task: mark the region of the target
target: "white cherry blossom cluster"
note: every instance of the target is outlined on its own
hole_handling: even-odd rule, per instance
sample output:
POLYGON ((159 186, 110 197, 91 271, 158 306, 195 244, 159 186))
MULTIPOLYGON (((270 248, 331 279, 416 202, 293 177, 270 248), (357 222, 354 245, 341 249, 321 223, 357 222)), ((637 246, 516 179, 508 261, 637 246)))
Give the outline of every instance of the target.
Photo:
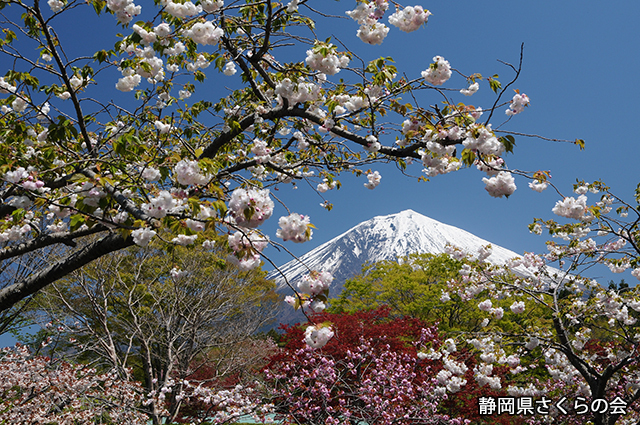
POLYGON ((2 94, 15 93, 16 91, 16 87, 5 81, 4 77, 0 77, 0 93, 2 94))
POLYGON ((14 183, 18 183, 22 181, 27 179, 31 174, 23 167, 19 167, 13 171, 9 171, 5 172, 4 176, 4 180, 8 182, 14 183))
POLYGON ((381 179, 381 176, 378 171, 374 171, 371 173, 367 174, 368 183, 363 183, 365 187, 371 190, 375 189, 380 183, 381 179))
POLYGON ((418 29, 422 25, 427 23, 428 18, 431 14, 428 10, 424 10, 421 6, 408 6, 401 10, 398 10, 389 17, 389 23, 397 27, 402 31, 407 32, 412 32, 418 29))
POLYGON ((313 296, 317 295, 329 289, 330 285, 334 278, 329 272, 324 271, 322 272, 314 271, 310 273, 302 277, 302 278, 297 284, 298 289, 302 292, 313 296))
POLYGON ((460 90, 460 93, 466 96, 470 96, 476 93, 479 89, 479 83, 477 82, 473 82, 475 83, 470 84, 468 88, 460 90))
POLYGON ((493 369, 493 364, 479 364, 474 367, 474 377, 478 383, 480 387, 487 385, 492 389, 497 390, 502 388, 501 383, 500 377, 496 376, 491 376, 493 369))
POLYGON ((159 37, 162 39, 167 37, 171 34, 172 30, 170 25, 166 22, 162 22, 155 27, 153 31, 157 37, 159 37))
MULTIPOLYGON (((164 80, 165 73, 163 60, 157 56, 152 46, 147 46, 143 49, 132 46, 123 46, 122 47, 126 52, 133 53, 140 59, 140 63, 135 70, 130 68, 120 69, 122 73, 123 77, 119 79, 116 85, 117 89, 124 92, 132 91, 141 82, 141 78, 146 78, 150 84, 154 84, 164 80), (142 63, 149 66, 142 66, 142 63)), ((81 80, 79 84, 83 84, 81 80)), ((151 34, 155 35, 152 31, 151 34)))
POLYGON ((360 110, 369 106, 369 102, 367 98, 359 96, 353 96, 346 94, 342 94, 338 95, 335 95, 330 98, 339 104, 334 108, 335 115, 341 115, 347 112, 347 111, 351 112, 360 110))
MULTIPOLYGON (((162 59, 156 56, 156 53, 152 46, 147 46, 143 48, 132 46, 122 46, 125 52, 135 54, 136 57, 140 58, 140 62, 133 72, 128 68, 122 69, 123 78, 118 83, 122 85, 133 85, 127 90, 117 87, 120 91, 129 91, 137 85, 140 81, 134 73, 138 76, 146 79, 150 84, 154 84, 158 82, 163 81, 165 76, 164 63, 162 59), (126 77, 132 77, 127 79, 126 77), (143 63, 147 66, 142 65, 143 63)), ((79 84, 84 84, 80 80, 79 84)))
POLYGON ((235 65, 235 63, 231 61, 230 61, 226 63, 223 69, 223 74, 227 76, 231 76, 234 75, 237 71, 235 65))
POLYGON ((483 182, 486 184, 485 188, 491 197, 496 197, 509 196, 513 194, 516 189, 515 181, 511 173, 505 171, 501 171, 495 176, 488 179, 483 177, 483 182))
POLYGON ((421 73, 422 77, 429 83, 433 85, 442 85, 451 77, 452 73, 451 68, 449 62, 440 56, 435 56, 433 59, 434 62, 429 66, 429 68, 421 73))
POLYGON ((605 264, 608 266, 612 273, 621 273, 625 271, 631 267, 631 266, 628 260, 624 259, 616 259, 618 260, 608 259, 610 260, 605 260, 605 264))
POLYGON ((511 311, 516 314, 520 314, 524 312, 525 310, 525 303, 522 301, 515 301, 510 307, 511 311))
MULTIPOLYGON (((205 21, 204 23, 198 22, 185 32, 185 36, 189 37, 196 43, 204 45, 213 45, 218 44, 220 38, 224 35, 224 31, 220 28, 216 26, 210 21, 205 21)), ((179 3, 171 3, 175 5, 179 3)))
POLYGON ((300 243, 305 242, 311 239, 313 233, 309 217, 297 213, 293 213, 288 216, 284 216, 279 219, 279 223, 280 229, 277 229, 276 236, 283 239, 285 241, 292 241, 296 243, 300 243))
MULTIPOLYGON (((595 297, 595 307, 605 315, 609 320, 609 326, 613 326, 616 320, 617 321, 626 325, 635 325, 636 319, 630 316, 628 308, 624 303, 622 297, 611 290, 610 292, 599 292, 595 297)), ((640 310, 640 307, 639 303, 630 303, 633 309, 637 311, 640 310)))
POLYGON ((436 379, 439 384, 445 387, 447 392, 454 393, 458 392, 467 384, 467 380, 463 378, 464 374, 467 372, 468 368, 464 363, 458 362, 446 356, 443 360, 444 368, 437 373, 436 379))
MULTIPOLYGON (((437 139, 441 136, 437 133, 433 134, 431 130, 427 130, 424 137, 423 136, 423 141, 426 141, 426 147, 429 152, 438 156, 452 156, 455 150, 455 146, 449 145, 445 145, 437 141, 432 140, 437 139)), ((442 139, 449 137, 452 132, 448 132, 446 136, 442 139)), ((460 137, 456 137, 457 140, 460 137)))
POLYGON ((11 105, 12 109, 16 112, 20 113, 25 111, 28 105, 28 99, 21 96, 17 96, 13 101, 11 105))
POLYGON ((196 235, 190 235, 180 234, 175 237, 171 239, 171 243, 178 245, 183 246, 193 245, 195 242, 198 236, 196 235))
POLYGON ((294 296, 286 296, 284 301, 292 307, 296 309, 301 308, 305 309, 309 308, 314 312, 319 313, 327 307, 325 303, 330 285, 334 278, 329 272, 313 271, 304 277, 296 284, 299 292, 294 296))
POLYGON ((409 134, 418 132, 421 126, 421 122, 415 119, 406 119, 402 124, 402 130, 401 130, 404 135, 409 135, 409 134))
POLYGON ((171 132, 173 128, 172 124, 166 123, 161 122, 163 121, 156 120, 154 123, 155 128, 161 133, 159 134, 167 134, 171 132))
POLYGON ((185 18, 197 15, 202 13, 203 9, 202 5, 195 5, 192 1, 187 1, 183 3, 176 3, 171 0, 161 0, 160 3, 165 9, 165 11, 171 15, 176 18, 185 18))
POLYGON ((377 138, 378 137, 372 136, 374 135, 370 135, 365 138, 367 143, 364 147, 364 148, 367 152, 374 153, 378 152, 381 147, 381 145, 377 138))
POLYGON ((251 152, 255 155, 255 159, 258 164, 264 163, 269 161, 270 157, 271 157, 272 149, 268 147, 267 143, 264 141, 258 138, 254 139, 254 144, 252 148, 251 147, 251 152))
POLYGON ((237 188, 234 191, 229 202, 229 215, 234 219, 236 224, 243 227, 256 228, 269 218, 273 212, 274 204, 270 197, 270 193, 268 189, 261 190, 237 188))
POLYGON ((215 12, 222 8, 224 5, 224 1, 222 0, 201 0, 200 3, 201 6, 204 11, 210 13, 215 12))
POLYGON ((530 397, 539 397, 547 393, 547 391, 545 388, 541 388, 533 383, 529 383, 526 387, 519 387, 515 385, 511 385, 506 388, 508 394, 513 397, 521 397, 525 396, 530 397))
POLYGON ((362 24, 357 32, 357 36, 364 42, 368 44, 375 45, 380 45, 389 32, 389 28, 378 22, 370 24, 362 24))
POLYGON ((337 187, 338 182, 334 180, 330 184, 328 179, 324 177, 323 182, 324 183, 319 183, 317 186, 316 190, 319 192, 324 193, 337 187))
POLYGON ((389 28, 385 25, 379 22, 380 19, 388 8, 388 4, 386 0, 378 0, 367 4, 361 3, 353 11, 347 11, 346 14, 361 25, 357 32, 357 36, 364 42, 368 44, 377 45, 381 44, 389 32, 389 28))
POLYGON ((314 325, 306 328, 304 342, 310 347, 316 349, 321 348, 334 336, 334 332, 330 326, 314 325))
POLYGON ((426 168, 422 170, 428 177, 434 177, 438 175, 445 174, 459 170, 461 166, 461 162, 456 158, 451 155, 453 152, 454 146, 449 146, 445 147, 439 143, 435 142, 428 142, 427 147, 428 151, 421 150, 418 152, 421 156, 422 163, 426 168))
POLYGON ((481 154, 498 156, 504 152, 504 146, 494 134, 490 124, 486 126, 475 124, 468 129, 466 136, 462 143, 465 148, 482 153, 481 154))
POLYGON ((477 254, 477 261, 482 262, 492 255, 493 251, 493 249, 491 245, 490 244, 488 245, 482 246, 478 249, 477 254))
POLYGON ((552 377, 552 378, 566 382, 578 376, 579 372, 571 364, 568 358, 561 352, 553 348, 550 348, 544 351, 544 357, 547 370, 552 377))
POLYGON ((204 205, 200 205, 200 210, 196 216, 192 218, 188 218, 186 221, 186 224, 189 229, 195 232, 199 232, 204 230, 206 226, 206 221, 210 218, 215 216, 214 211, 210 208, 204 205))
POLYGON ((336 47, 332 44, 317 44, 313 49, 307 50, 307 56, 305 60, 306 64, 314 70, 318 71, 327 75, 334 75, 338 73, 341 68, 346 68, 350 62, 349 57, 345 55, 339 56, 335 53, 336 47))
POLYGON ((51 9, 53 13, 57 13, 63 9, 65 5, 65 3, 59 0, 49 0, 47 3, 51 9))
POLYGON ((138 25, 139 24, 134 24, 132 28, 136 34, 140 35, 142 45, 147 46, 157 41, 157 34, 153 31, 148 31, 144 28, 138 25))
POLYGON ((235 255, 230 255, 227 259, 242 270, 250 270, 260 266, 260 253, 265 249, 268 244, 268 239, 255 230, 248 230, 244 231, 236 231, 233 235, 229 236, 228 241, 229 246, 233 251, 235 255))
POLYGON ((112 11, 117 16, 118 22, 125 25, 129 23, 133 18, 141 13, 141 7, 136 5, 132 0, 107 0, 107 8, 112 11))
POLYGON ((587 204, 586 206, 587 198, 585 195, 581 195, 576 199, 572 197, 567 197, 561 201, 557 201, 555 205, 552 210, 553 213, 563 217, 576 219, 580 220, 585 216, 587 209, 587 204))
POLYGON ((133 231, 131 235, 135 244, 142 247, 148 246, 148 245, 152 238, 156 235, 155 231, 146 227, 142 227, 133 231))
POLYGON ((141 75, 136 74, 134 70, 130 68, 125 68, 122 72, 123 77, 119 79, 115 86, 119 91, 126 92, 132 91, 136 87, 140 84, 141 80, 141 75))
POLYGON ((288 4, 286 9, 288 13, 293 13, 298 11, 298 4, 299 0, 291 0, 288 4))
POLYGON ((535 180, 531 182, 529 182, 529 187, 533 190, 537 192, 541 192, 547 189, 549 183, 545 181, 541 181, 535 180))
MULTIPOLYGON (((27 224, 21 225, 14 225, 6 229, 0 233, 0 242, 17 241, 21 240, 28 234, 32 231, 31 227, 27 224)), ((54 228, 48 229, 54 234, 58 229, 54 228)))
POLYGON ((302 78, 299 79, 297 83, 292 82, 289 78, 285 78, 281 82, 277 83, 274 93, 278 96, 284 98, 293 103, 298 103, 313 102, 321 98, 320 87, 313 83, 307 82, 302 78))
MULTIPOLYGON (((172 194, 168 191, 165 190, 160 192, 157 196, 150 199, 150 202, 141 204, 142 209, 148 216, 160 219, 166 216, 170 211, 179 206, 178 200, 176 200, 172 194)), ((86 197, 85 202, 86 204, 86 197)))
POLYGON ((492 302, 490 299, 486 299, 478 304, 478 308, 482 311, 488 312, 489 313, 494 316, 497 320, 499 320, 503 317, 504 313, 504 312, 503 308, 499 307, 493 307, 492 302))
POLYGON ((179 184, 186 186, 191 185, 202 185, 207 183, 211 179, 211 175, 203 175, 197 161, 184 159, 179 161, 174 168, 174 173, 179 184))
POLYGON ((523 112, 524 108, 529 105, 529 97, 525 94, 516 93, 513 98, 506 112, 507 115, 512 116, 523 112))

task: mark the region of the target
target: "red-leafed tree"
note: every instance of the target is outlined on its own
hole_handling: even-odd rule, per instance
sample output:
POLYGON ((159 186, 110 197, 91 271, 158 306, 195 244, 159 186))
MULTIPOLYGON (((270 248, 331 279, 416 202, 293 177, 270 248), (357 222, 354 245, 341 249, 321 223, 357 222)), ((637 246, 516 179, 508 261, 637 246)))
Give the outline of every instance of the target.
MULTIPOLYGON (((283 349, 271 358, 265 372, 273 387, 276 410, 289 423, 323 424, 365 421, 371 424, 410 424, 515 423, 515 418, 507 415, 479 417, 477 399, 481 396, 506 396, 506 390, 482 386, 474 379, 476 360, 469 352, 454 347, 438 333, 437 328, 419 319, 407 317, 391 317, 389 307, 384 306, 373 310, 339 314, 321 313, 312 318, 317 324, 329 320, 336 335, 321 349, 313 350, 306 346, 304 326, 284 326, 283 349)), ((493 376, 502 376, 508 370, 507 366, 493 370, 493 376)))

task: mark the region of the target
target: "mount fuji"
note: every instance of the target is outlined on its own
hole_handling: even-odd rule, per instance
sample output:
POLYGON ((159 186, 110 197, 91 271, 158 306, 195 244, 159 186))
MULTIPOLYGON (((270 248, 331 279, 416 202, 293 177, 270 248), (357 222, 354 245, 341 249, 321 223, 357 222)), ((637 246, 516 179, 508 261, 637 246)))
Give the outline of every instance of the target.
MULTIPOLYGON (((363 222, 300 257, 301 262, 293 260, 278 268, 291 284, 295 285, 309 270, 328 271, 335 277, 330 289, 330 296, 335 297, 340 293, 346 280, 360 273, 363 265, 367 262, 373 263, 384 260, 395 260, 399 257, 414 253, 424 253, 439 254, 445 252, 445 247, 449 244, 456 246, 471 254, 477 253, 478 249, 490 243, 464 230, 437 221, 411 210, 406 210, 395 214, 384 216, 378 216, 363 222)), ((519 254, 491 243, 493 251, 486 260, 494 264, 503 264, 519 254)), ((286 308, 278 317, 279 323, 293 323, 305 320, 303 315, 290 308, 286 308)), ((273 270, 266 278, 275 280, 280 293, 288 294, 292 293, 281 274, 273 270)))

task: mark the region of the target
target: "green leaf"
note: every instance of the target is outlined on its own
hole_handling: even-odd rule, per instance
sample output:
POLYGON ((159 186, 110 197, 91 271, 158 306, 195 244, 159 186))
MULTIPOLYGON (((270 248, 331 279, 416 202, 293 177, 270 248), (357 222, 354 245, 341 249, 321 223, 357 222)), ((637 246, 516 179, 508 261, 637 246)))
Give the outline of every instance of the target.
POLYGON ((515 139, 512 135, 508 135, 499 138, 499 141, 505 146, 505 150, 510 153, 513 153, 513 148, 515 145, 515 139))
POLYGON ((125 140, 121 137, 116 140, 113 145, 114 152, 117 154, 122 155, 126 153, 126 146, 127 144, 125 140))
POLYGON ((476 153, 469 149, 464 149, 461 154, 461 158, 462 160, 465 165, 470 166, 475 162, 476 158, 476 153))
POLYGON ((69 225, 70 229, 72 232, 76 230, 84 224, 86 220, 85 216, 81 214, 75 214, 70 217, 70 221, 69 225))
POLYGON ((106 50, 102 50, 97 52, 93 55, 94 59, 100 63, 105 62, 108 58, 109 55, 107 51, 106 50))
POLYGON ((502 86, 500 82, 498 80, 494 78, 490 78, 489 81, 490 86, 492 90, 496 93, 502 88, 502 86))

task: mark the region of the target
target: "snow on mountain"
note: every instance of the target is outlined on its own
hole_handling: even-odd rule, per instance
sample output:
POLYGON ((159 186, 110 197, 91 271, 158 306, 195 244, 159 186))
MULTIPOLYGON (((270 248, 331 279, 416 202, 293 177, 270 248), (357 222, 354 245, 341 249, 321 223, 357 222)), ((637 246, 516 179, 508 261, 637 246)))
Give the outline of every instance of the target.
MULTIPOLYGON (((410 210, 406 210, 399 213, 385 216, 378 216, 357 225, 346 232, 321 245, 300 258, 305 265, 294 259, 279 268, 293 284, 310 270, 330 271, 335 277, 334 284, 358 274, 364 262, 376 262, 384 260, 393 260, 411 253, 429 253, 436 254, 443 253, 447 244, 456 246, 474 255, 480 247, 491 244, 493 249, 492 255, 486 260, 495 264, 503 264, 511 258, 518 256, 515 252, 502 248, 461 229, 442 223, 410 210)), ((269 277, 275 279, 280 289, 286 285, 284 279, 273 271, 269 277)), ((335 295, 335 285, 332 285, 332 296, 335 295)))
MULTIPOLYGON (((471 254, 476 254, 479 248, 491 244, 493 249, 492 254, 486 261, 496 264, 503 264, 508 260, 519 255, 514 252, 493 244, 459 228, 442 223, 410 210, 406 210, 395 214, 384 216, 378 216, 361 223, 300 257, 303 264, 294 259, 279 268, 294 287, 299 279, 311 270, 328 271, 335 277, 330 289, 330 297, 336 297, 341 291, 346 280, 360 273, 363 264, 367 262, 377 262, 383 260, 395 260, 399 257, 414 253, 429 253, 436 254, 443 253, 447 244, 456 246, 471 254)), ((272 271, 267 278, 275 279, 279 292, 290 294, 292 292, 278 272, 272 271)), ((291 308, 279 320, 283 323, 292 323, 302 320, 303 316, 294 313, 291 308)))

